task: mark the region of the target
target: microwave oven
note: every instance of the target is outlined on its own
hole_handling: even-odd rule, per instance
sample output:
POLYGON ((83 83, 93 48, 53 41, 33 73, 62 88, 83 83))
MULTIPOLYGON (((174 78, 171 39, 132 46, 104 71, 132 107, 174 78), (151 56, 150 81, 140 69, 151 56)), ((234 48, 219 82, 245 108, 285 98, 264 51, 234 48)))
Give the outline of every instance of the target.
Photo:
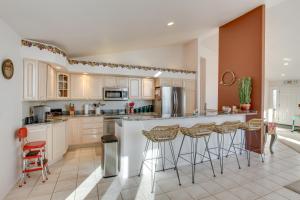
POLYGON ((128 99, 128 88, 104 88, 103 90, 104 100, 115 101, 113 100, 118 101, 127 101, 128 99))

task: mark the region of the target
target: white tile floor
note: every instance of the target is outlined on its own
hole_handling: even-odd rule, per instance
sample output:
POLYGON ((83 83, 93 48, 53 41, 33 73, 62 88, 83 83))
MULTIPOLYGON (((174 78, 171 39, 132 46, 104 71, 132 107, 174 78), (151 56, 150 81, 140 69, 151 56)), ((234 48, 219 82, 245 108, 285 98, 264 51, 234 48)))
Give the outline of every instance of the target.
POLYGON ((152 200, 216 200, 252 200, 256 199, 261 200, 300 200, 300 195, 284 188, 283 186, 292 182, 300 179, 300 157, 298 153, 281 143, 277 142, 274 149, 276 154, 272 155, 266 149, 266 158, 265 163, 262 163, 259 156, 252 156, 251 161, 251 167, 247 167, 246 160, 243 155, 239 157, 241 162, 242 169, 238 169, 234 157, 224 158, 225 167, 223 176, 220 174, 218 160, 214 161, 217 177, 213 179, 208 163, 197 166, 195 184, 191 184, 191 168, 188 166, 184 167, 180 167, 180 176, 182 183, 182 187, 178 186, 176 175, 174 170, 168 170, 157 174, 155 193, 151 194, 151 185, 149 177, 145 175, 140 178, 134 177, 124 180, 118 177, 117 178, 103 179, 101 176, 99 149, 95 148, 83 148, 70 151, 66 154, 63 160, 55 164, 50 167, 51 173, 47 182, 43 184, 38 174, 33 174, 26 185, 21 188, 16 187, 7 195, 6 200, 57 200, 61 199, 74 200, 86 199, 93 200, 103 199, 112 200, 129 200, 133 199, 152 200))

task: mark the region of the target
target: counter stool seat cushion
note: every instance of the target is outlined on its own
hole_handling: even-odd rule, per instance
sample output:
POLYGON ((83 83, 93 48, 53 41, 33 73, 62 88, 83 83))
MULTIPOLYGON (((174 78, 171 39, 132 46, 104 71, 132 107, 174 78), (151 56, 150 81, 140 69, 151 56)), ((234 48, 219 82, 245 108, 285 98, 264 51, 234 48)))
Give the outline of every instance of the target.
POLYGON ((184 135, 194 138, 197 138, 206 136, 211 134, 212 132, 212 128, 210 127, 195 127, 189 128, 181 127, 180 130, 180 132, 184 135))
POLYGON ((46 143, 46 141, 33 141, 35 142, 30 142, 25 144, 23 148, 23 150, 28 150, 37 149, 45 147, 46 143))
POLYGON ((175 139, 178 133, 179 129, 177 128, 168 128, 170 129, 162 130, 157 130, 143 131, 143 135, 148 139, 153 142, 161 142, 173 140, 175 139))

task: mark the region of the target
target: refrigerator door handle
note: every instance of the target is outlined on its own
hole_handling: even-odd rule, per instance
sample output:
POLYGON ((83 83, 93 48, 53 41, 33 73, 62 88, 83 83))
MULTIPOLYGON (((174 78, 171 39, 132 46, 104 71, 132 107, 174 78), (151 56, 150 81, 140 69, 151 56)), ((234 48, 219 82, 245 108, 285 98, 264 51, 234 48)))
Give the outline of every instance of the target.
POLYGON ((173 99, 173 106, 172 115, 174 116, 176 113, 176 93, 175 92, 177 91, 174 91, 173 95, 172 93, 173 99))
POLYGON ((175 104, 175 112, 174 112, 177 117, 178 107, 178 97, 176 89, 174 94, 175 98, 175 102, 174 100, 175 104))

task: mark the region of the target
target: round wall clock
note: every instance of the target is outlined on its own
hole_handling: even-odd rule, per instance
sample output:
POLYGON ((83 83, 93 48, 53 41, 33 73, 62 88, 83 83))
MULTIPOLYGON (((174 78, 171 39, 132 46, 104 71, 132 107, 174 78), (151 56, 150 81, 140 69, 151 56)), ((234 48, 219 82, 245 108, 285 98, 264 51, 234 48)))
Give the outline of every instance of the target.
POLYGON ((14 72, 14 68, 12 60, 8 59, 5 59, 2 64, 2 72, 3 76, 7 79, 11 79, 13 76, 14 72))

